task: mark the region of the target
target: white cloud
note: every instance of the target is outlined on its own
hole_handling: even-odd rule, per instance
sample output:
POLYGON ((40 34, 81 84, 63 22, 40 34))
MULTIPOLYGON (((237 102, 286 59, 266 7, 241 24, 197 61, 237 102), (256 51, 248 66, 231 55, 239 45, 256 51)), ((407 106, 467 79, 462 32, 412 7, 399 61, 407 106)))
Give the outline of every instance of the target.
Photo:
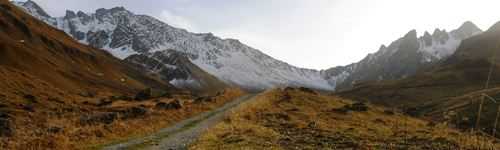
POLYGON ((178 28, 182 28, 192 32, 194 32, 198 31, 193 23, 188 19, 182 16, 176 14, 171 11, 167 10, 162 10, 158 18, 166 23, 170 25, 178 28))

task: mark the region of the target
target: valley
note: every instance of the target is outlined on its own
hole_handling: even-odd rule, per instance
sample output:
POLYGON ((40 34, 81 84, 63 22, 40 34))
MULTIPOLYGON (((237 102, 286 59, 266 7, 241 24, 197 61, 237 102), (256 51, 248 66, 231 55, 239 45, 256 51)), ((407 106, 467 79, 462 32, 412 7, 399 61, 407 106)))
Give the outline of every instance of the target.
POLYGON ((152 14, 141 14, 124 7, 98 8, 88 12, 67 10, 63 16, 54 16, 33 0, 14 1, 0 0, 0 149, 70 150, 75 149, 191 149, 195 150, 244 149, 300 150, 305 149, 392 149, 440 150, 457 149, 500 149, 500 136, 498 130, 500 115, 500 21, 484 31, 472 22, 464 20, 462 24, 449 31, 437 28, 431 33, 426 31, 420 34, 415 30, 411 30, 387 45, 382 45, 373 53, 349 65, 332 67, 324 70, 301 68, 277 59, 236 39, 220 37, 212 33, 197 33, 173 26, 174 22, 165 22, 152 14))

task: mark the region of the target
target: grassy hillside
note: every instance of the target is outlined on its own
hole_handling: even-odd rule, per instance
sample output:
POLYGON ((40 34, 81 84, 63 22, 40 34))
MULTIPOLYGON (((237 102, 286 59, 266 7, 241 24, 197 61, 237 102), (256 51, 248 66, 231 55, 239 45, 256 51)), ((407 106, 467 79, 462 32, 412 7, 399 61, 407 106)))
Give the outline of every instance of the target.
POLYGON ((221 106, 226 102, 238 97, 244 93, 237 89, 224 91, 205 97, 196 97, 187 92, 179 90, 171 85, 148 75, 136 68, 114 57, 105 51, 80 44, 65 33, 50 26, 32 17, 6 0, 0 0, 0 149, 77 149, 92 145, 97 145, 111 141, 146 134, 197 114, 221 106), (151 88, 155 90, 143 90, 151 88))
POLYGON ((253 101, 242 106, 231 114, 221 123, 206 132, 190 149, 469 149, 478 147, 496 149, 500 148, 499 144, 493 144, 495 139, 485 137, 470 135, 448 127, 444 124, 437 124, 406 116, 397 112, 372 105, 356 104, 352 101, 335 96, 322 95, 305 89, 296 89, 288 88, 283 90, 279 89, 269 91, 259 96, 253 101))

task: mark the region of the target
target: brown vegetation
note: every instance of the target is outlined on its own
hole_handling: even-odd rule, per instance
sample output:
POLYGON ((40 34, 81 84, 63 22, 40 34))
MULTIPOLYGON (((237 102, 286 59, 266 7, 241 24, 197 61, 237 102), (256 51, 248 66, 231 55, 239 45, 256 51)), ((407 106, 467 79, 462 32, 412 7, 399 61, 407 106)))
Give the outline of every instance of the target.
MULTIPOLYGON (((36 110, 36 113, 31 113, 26 116, 14 116, 13 129, 15 131, 13 135, 8 137, 0 138, 0 148, 5 149, 82 149, 97 148, 116 141, 125 140, 134 137, 147 135, 177 122, 195 115, 221 106, 227 102, 236 98, 244 94, 239 90, 230 90, 228 89, 216 96, 211 97, 212 101, 208 102, 199 103, 194 100, 198 98, 187 95, 175 95, 170 98, 161 97, 142 101, 118 100, 114 100, 109 105, 103 106, 96 106, 93 104, 101 100, 95 99, 85 105, 70 107, 64 107, 48 111, 36 110), (164 104, 174 104, 179 103, 176 107, 166 108, 157 106, 164 104)), ((3 126, 0 121, 0 128, 3 126)))
POLYGON ((364 103, 355 103, 349 100, 334 96, 328 96, 315 94, 298 89, 288 88, 284 90, 280 89, 272 90, 258 96, 255 101, 243 105, 235 111, 220 124, 206 132, 190 149, 469 149, 481 147, 487 149, 499 149, 500 145, 496 144, 496 139, 472 135, 448 128, 446 124, 437 124, 406 116, 396 110, 387 109, 364 103))
POLYGON ((145 71, 135 68, 112 56, 105 51, 82 45, 64 33, 42 22, 27 14, 6 0, 0 0, 0 149, 76 149, 91 145, 95 145, 132 136, 139 136, 167 126, 172 123, 189 117, 201 112, 215 108, 234 98, 239 96, 242 92, 238 90, 227 90, 211 98, 211 101, 194 102, 196 98, 187 92, 176 89, 171 85, 148 75, 144 74, 145 71), (144 89, 152 89, 145 95, 137 94, 144 89), (173 107, 161 107, 163 103, 173 107))

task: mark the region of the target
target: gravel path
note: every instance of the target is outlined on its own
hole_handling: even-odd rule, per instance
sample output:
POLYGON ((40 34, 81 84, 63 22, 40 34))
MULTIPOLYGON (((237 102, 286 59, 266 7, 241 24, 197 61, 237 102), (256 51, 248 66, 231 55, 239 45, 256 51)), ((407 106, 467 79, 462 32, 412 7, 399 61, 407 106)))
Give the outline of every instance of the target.
POLYGON ((186 120, 180 122, 171 127, 163 129, 156 133, 143 138, 133 139, 125 142, 107 146, 102 149, 106 150, 129 150, 140 149, 163 150, 180 150, 187 149, 187 146, 193 142, 207 129, 215 125, 223 119, 226 113, 229 110, 239 105, 244 102, 253 98, 256 94, 249 95, 243 96, 226 104, 223 106, 212 111, 206 112, 199 115, 186 120))

